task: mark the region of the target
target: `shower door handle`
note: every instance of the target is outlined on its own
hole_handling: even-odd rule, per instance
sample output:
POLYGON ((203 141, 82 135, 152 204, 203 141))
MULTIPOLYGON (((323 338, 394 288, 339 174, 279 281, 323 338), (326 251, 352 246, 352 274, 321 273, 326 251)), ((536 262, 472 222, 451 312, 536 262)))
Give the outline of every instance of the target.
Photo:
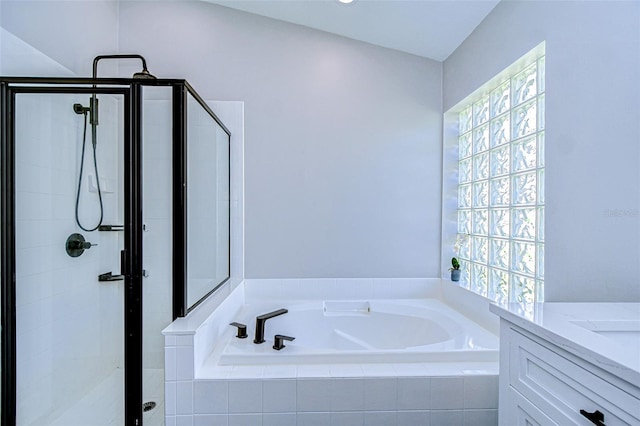
POLYGON ((123 276, 126 276, 126 250, 121 250, 120 258, 121 264, 120 274, 123 276))
POLYGON ((113 275, 112 272, 106 272, 108 273, 100 274, 98 278, 100 282, 123 281, 126 278, 122 275, 113 275))
POLYGON ((101 282, 124 281, 126 278, 126 250, 121 250, 121 268, 120 275, 115 275, 111 272, 104 273, 99 275, 98 280, 101 282))

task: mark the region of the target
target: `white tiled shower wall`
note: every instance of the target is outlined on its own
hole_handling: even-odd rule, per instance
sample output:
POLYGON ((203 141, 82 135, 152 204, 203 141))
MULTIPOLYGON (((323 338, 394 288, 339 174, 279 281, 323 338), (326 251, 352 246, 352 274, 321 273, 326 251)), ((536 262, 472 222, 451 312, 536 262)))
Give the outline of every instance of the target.
MULTIPOLYGON (((97 382, 122 365, 122 309, 123 291, 121 282, 100 283, 97 278, 99 274, 110 271, 119 272, 118 233, 86 233, 75 225, 74 210, 83 128, 83 116, 74 114, 72 107, 75 102, 88 105, 88 95, 18 95, 16 105, 16 269, 17 363, 17 410, 20 423, 28 424, 46 414, 60 412, 80 394, 82 388, 97 382), (65 250, 65 240, 73 232, 81 232, 88 241, 99 244, 76 258, 69 257, 65 250)), ((101 100, 101 125, 99 130, 98 165, 103 186, 114 192, 103 194, 105 223, 122 223, 118 213, 118 148, 120 144, 117 115, 118 103, 115 98, 104 96, 101 100)), ((89 140, 85 160, 85 176, 81 191, 80 218, 86 226, 94 226, 99 215, 96 194, 89 192, 87 174, 94 174, 89 140)))

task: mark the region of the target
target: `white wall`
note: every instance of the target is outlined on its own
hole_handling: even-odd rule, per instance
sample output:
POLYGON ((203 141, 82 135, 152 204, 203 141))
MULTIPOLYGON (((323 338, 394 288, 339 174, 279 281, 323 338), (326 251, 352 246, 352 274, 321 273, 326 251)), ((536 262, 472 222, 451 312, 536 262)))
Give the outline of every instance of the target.
MULTIPOLYGON (((50 1, 0 0, 0 26, 62 65, 80 76, 90 76, 92 71, 92 60, 96 55, 118 53, 117 30, 118 4, 117 0, 67 1, 50 1)), ((44 76, 48 74, 35 74, 38 69, 31 69, 29 76, 44 76)), ((99 70, 106 70, 108 66, 101 65, 99 70)))
POLYGON ((244 103, 237 101, 207 101, 208 105, 216 115, 225 125, 231 134, 229 155, 230 159, 230 228, 230 274, 233 288, 244 279, 244 249, 244 162, 244 103))
MULTIPOLYGON (((247 116, 246 183, 246 273, 252 277, 394 277, 437 276, 439 272, 441 120, 441 63, 202 2, 138 2, 40 2, 2 1, 2 26, 81 75, 90 75, 92 57, 100 53, 137 52, 147 56, 151 72, 161 77, 187 78, 205 99, 244 100, 247 116)), ((111 71, 106 63, 100 67, 100 76, 111 71)))
POLYGON ((545 301, 640 301, 640 190, 640 119, 640 3, 628 1, 616 2, 536 2, 502 1, 471 35, 444 63, 444 111, 449 109, 533 47, 546 40, 546 212, 545 301))
POLYGON ((124 2, 120 4, 120 50, 142 53, 147 59, 150 71, 160 77, 187 78, 205 99, 244 100, 246 119, 246 207, 246 277, 432 277, 439 276, 441 148, 441 63, 202 2, 156 2, 151 9, 147 2, 124 2))
POLYGON ((438 276, 439 270, 441 111, 445 111, 541 41, 547 40, 547 203, 546 300, 640 300, 639 193, 639 97, 640 5, 636 2, 502 2, 444 64, 444 109, 440 104, 440 63, 201 2, 121 2, 36 2, 3 0, 0 4, 2 26, 80 75, 90 75, 91 60, 97 53, 138 52, 146 55, 152 72, 160 76, 187 78, 206 99, 246 100, 247 128, 246 177, 247 277, 291 276, 438 276))
POLYGON ((69 77, 75 74, 35 48, 1 27, 0 28, 0 75, 5 76, 22 76, 26 75, 37 76, 61 76, 69 77))

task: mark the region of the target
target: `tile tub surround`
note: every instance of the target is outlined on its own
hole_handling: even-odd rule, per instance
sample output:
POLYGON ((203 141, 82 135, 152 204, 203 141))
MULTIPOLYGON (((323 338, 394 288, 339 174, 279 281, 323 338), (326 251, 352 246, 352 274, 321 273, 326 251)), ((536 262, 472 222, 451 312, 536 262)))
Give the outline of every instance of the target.
POLYGON ((480 375, 416 377, 373 377, 262 379, 203 380, 167 382, 166 395, 175 395, 175 405, 167 406, 166 425, 181 424, 186 420, 188 424, 200 425, 223 424, 240 424, 241 419, 254 419, 248 423, 253 426, 261 424, 326 425, 408 425, 415 426, 431 424, 437 425, 448 424, 497 425, 498 379, 495 375, 480 375), (279 424, 276 419, 287 420, 279 424), (456 418, 464 420, 457 423, 456 418))
MULTIPOLYGON (((298 292, 304 292, 308 298, 336 298, 343 292, 343 299, 390 298, 394 296, 387 282, 374 280, 250 280, 237 286, 223 302, 194 313, 199 316, 199 320, 187 317, 174 323, 165 329, 165 365, 166 425, 352 425, 411 425, 448 424, 497 425, 498 383, 498 362, 370 364, 294 364, 217 366, 208 360, 217 337, 228 330, 228 324, 244 302, 269 298, 287 299, 287 292, 291 289, 290 298, 299 298, 298 292)), ((406 298, 438 297, 441 293, 439 280, 395 280, 396 294, 406 298)))

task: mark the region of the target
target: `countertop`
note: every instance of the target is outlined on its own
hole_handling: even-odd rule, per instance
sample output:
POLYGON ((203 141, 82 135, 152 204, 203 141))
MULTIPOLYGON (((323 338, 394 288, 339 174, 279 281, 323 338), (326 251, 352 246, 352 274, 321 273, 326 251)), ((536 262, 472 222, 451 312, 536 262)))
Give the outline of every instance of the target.
POLYGON ((493 304, 490 307, 491 312, 512 323, 531 332, 640 388, 640 303, 540 303, 525 312, 519 304, 513 304, 503 307, 493 304))

